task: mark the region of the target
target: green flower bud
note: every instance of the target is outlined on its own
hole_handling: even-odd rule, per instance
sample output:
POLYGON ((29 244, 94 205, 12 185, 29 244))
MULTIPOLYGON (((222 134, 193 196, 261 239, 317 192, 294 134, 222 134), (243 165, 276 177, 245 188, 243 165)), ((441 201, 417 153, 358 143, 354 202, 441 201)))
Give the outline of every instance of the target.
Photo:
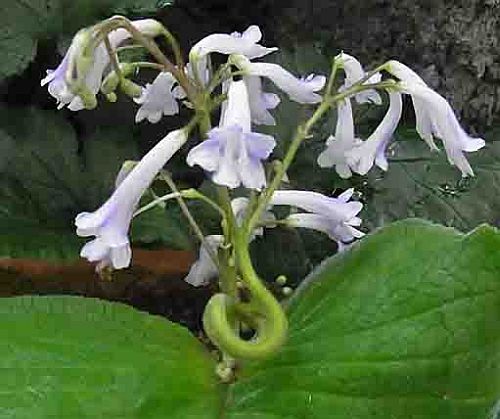
POLYGON ((135 98, 141 96, 142 92, 142 87, 137 84, 127 79, 122 79, 120 83, 120 87, 123 92, 129 96, 133 98, 135 98))

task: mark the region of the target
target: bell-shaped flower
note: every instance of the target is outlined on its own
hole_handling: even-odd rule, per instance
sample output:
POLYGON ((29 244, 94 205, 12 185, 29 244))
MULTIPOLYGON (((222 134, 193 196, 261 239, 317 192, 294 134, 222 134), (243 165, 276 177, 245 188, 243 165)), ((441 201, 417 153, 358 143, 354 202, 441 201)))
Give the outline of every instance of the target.
POLYGON ((386 156, 386 150, 389 143, 392 138, 400 120, 402 111, 402 100, 400 92, 389 92, 389 98, 390 102, 388 111, 381 122, 372 134, 364 141, 346 153, 347 161, 353 171, 361 175, 365 175, 372 167, 374 163, 385 172, 388 168, 388 162, 386 156))
POLYGON ((224 237, 221 235, 210 235, 205 237, 203 242, 200 247, 198 258, 191 267, 189 273, 184 279, 188 283, 196 287, 208 285, 211 280, 218 277, 219 271, 217 266, 213 258, 217 256, 218 250, 224 241, 224 237))
MULTIPOLYGON (((231 206, 237 225, 241 226, 247 213, 248 203, 249 205, 249 199, 245 197, 239 197, 231 200, 231 206)), ((274 223, 276 219, 275 215, 267 208, 262 214, 260 219, 261 223, 265 224, 266 228, 272 228, 276 226, 274 223)), ((264 232, 264 227, 257 227, 252 233, 250 237, 250 241, 253 241, 256 236, 262 236, 264 232)))
MULTIPOLYGON (((66 54, 58 67, 54 70, 47 70, 47 76, 41 80, 41 86, 48 85, 48 92, 57 100, 58 108, 60 109, 67 105, 69 110, 78 111, 83 109, 87 106, 82 99, 83 92, 74 92, 67 82, 69 76, 73 78, 76 68, 69 68, 72 63, 77 63, 81 58, 81 56, 91 36, 90 30, 85 30, 77 33, 74 38, 66 54)), ((103 79, 104 73, 111 62, 103 41, 95 49, 91 58, 91 62, 82 78, 83 86, 86 95, 88 95, 90 101, 95 101, 95 96, 99 90, 103 79)), ((133 26, 142 33, 149 37, 153 37, 159 34, 162 28, 161 24, 155 20, 151 19, 145 19, 132 22, 133 26)), ((130 38, 130 33, 121 27, 109 33, 108 36, 112 48, 115 48, 125 41, 130 38)), ((81 77, 77 73, 76 77, 81 77)))
POLYGON ((262 34, 258 26, 252 25, 247 28, 243 33, 235 32, 231 34, 211 34, 201 40, 193 46, 190 52, 190 62, 193 58, 197 59, 214 52, 228 55, 233 54, 240 54, 252 59, 262 57, 279 49, 275 47, 269 48, 263 46, 257 43, 262 39, 262 34))
POLYGON ((399 86, 402 92, 412 96, 416 116, 417 132, 429 145, 433 149, 437 149, 433 137, 439 138, 443 143, 450 164, 457 166, 464 177, 475 175, 463 152, 471 152, 479 150, 486 144, 482 138, 475 138, 468 135, 461 126, 450 104, 441 95, 429 88, 418 75, 406 66, 396 61, 390 61, 386 69, 401 80, 399 86))
POLYGON ((290 99, 299 103, 319 103, 323 98, 317 92, 321 90, 325 85, 326 81, 326 77, 322 75, 317 75, 311 74, 305 77, 297 78, 278 64, 266 63, 254 63, 243 56, 240 55, 231 57, 231 62, 236 65, 239 69, 243 71, 246 76, 254 76, 265 77, 271 80, 274 84, 288 95, 290 99))
POLYGON ((203 86, 207 86, 211 77, 211 73, 210 56, 201 56, 203 57, 198 57, 195 61, 186 63, 185 72, 190 79, 195 80, 199 79, 199 81, 203 86))
POLYGON ((270 125, 275 125, 276 123, 275 119, 269 111, 269 109, 274 109, 279 105, 280 101, 279 96, 273 93, 263 92, 261 78, 256 76, 246 76, 242 79, 245 81, 249 95, 249 102, 252 122, 255 124, 270 125))
POLYGON ((220 126, 208 132, 208 139, 191 149, 187 157, 187 163, 191 166, 198 165, 210 173, 214 183, 234 188, 242 185, 248 188, 260 190, 266 183, 264 168, 262 162, 269 157, 276 144, 274 138, 268 135, 251 132, 251 119, 248 94, 245 82, 242 80, 231 82, 228 91, 228 97, 225 109, 221 116, 220 126))
POLYGON ((143 90, 140 97, 133 100, 141 105, 135 116, 136 123, 146 119, 151 123, 158 123, 163 116, 175 115, 179 112, 179 106, 176 100, 185 98, 185 93, 179 86, 175 86, 176 80, 172 74, 168 72, 160 72, 151 85, 149 82, 143 90))
POLYGON ((356 238, 362 237, 365 234, 356 229, 361 223, 361 219, 357 216, 362 209, 362 203, 350 200, 353 194, 353 189, 349 189, 336 198, 326 196, 316 192, 287 190, 276 191, 270 201, 270 205, 287 205, 297 207, 307 211, 306 213, 291 214, 285 221, 292 226, 313 229, 327 234, 330 238, 338 243, 340 251, 347 244, 352 242, 356 238))
MULTIPOLYGON (((334 59, 341 63, 345 73, 345 80, 342 89, 345 89, 360 81, 366 74, 360 62, 354 57, 343 52, 334 59)), ((369 89, 356 94, 355 98, 358 103, 373 103, 378 105, 382 104, 382 100, 378 92, 373 89, 369 89)), ((371 84, 380 82, 381 78, 381 73, 376 73, 363 84, 371 84)))
POLYGON ((363 142, 355 136, 351 100, 348 98, 337 103, 337 120, 335 136, 330 136, 326 141, 326 148, 318 157, 317 161, 319 166, 324 168, 329 167, 335 167, 336 171, 341 178, 348 178, 352 176, 352 172, 347 160, 347 153, 363 142))
POLYGON ((171 132, 146 154, 136 166, 125 176, 112 195, 101 207, 92 213, 86 212, 80 213, 75 220, 78 235, 84 237, 95 236, 95 239, 85 244, 81 251, 80 255, 92 262, 99 262, 101 266, 112 266, 117 269, 129 267, 131 256, 131 251, 128 236, 129 227, 136 207, 143 193, 149 186, 163 166, 186 141, 187 137, 186 131, 181 129, 171 132))

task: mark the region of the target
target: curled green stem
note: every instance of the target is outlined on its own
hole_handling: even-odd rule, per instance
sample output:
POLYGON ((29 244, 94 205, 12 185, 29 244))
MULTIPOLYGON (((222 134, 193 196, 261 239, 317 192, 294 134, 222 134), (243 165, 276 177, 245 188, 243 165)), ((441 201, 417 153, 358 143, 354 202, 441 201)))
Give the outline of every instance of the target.
POLYGON ((237 229, 234 240, 237 267, 241 275, 240 279, 249 290, 251 303, 242 303, 232 296, 220 293, 213 296, 206 306, 203 318, 204 329, 211 340, 225 353, 237 359, 264 359, 276 353, 286 340, 288 325, 287 319, 282 307, 272 294, 263 284, 253 268, 249 254, 247 236, 243 230, 237 229), (241 321, 254 329, 255 335, 249 340, 244 340, 240 335, 238 329, 234 327, 235 320, 241 321))

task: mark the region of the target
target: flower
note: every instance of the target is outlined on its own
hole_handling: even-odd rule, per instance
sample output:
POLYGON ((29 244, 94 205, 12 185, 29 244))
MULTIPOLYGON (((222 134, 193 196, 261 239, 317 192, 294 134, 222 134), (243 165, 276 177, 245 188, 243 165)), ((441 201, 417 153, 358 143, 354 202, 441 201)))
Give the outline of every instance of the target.
POLYGON ((224 238, 222 235, 210 235, 205 237, 203 242, 200 247, 198 259, 195 262, 191 267, 189 273, 184 279, 188 283, 196 287, 207 285, 210 281, 218 276, 219 272, 218 268, 211 255, 217 255, 218 248, 223 244, 224 238))
POLYGON ((115 190, 111 197, 98 209, 92 213, 84 212, 78 214, 75 220, 78 235, 84 237, 95 236, 95 239, 85 244, 81 251, 80 255, 92 262, 100 261, 99 267, 110 266, 119 269, 129 266, 131 257, 131 249, 127 235, 134 211, 142 195, 159 171, 172 156, 187 140, 187 133, 182 129, 171 132, 146 154, 138 164, 128 173, 115 190))
POLYGON ((138 123, 145 119, 152 123, 158 123, 162 116, 174 115, 179 112, 179 106, 176 99, 181 99, 185 97, 185 93, 179 86, 173 87, 176 82, 176 80, 170 72, 160 72, 151 85, 147 84, 139 98, 134 99, 135 102, 141 105, 136 114, 135 121, 138 123))
POLYGON ((355 228, 361 224, 361 219, 357 217, 363 206, 360 202, 349 201, 353 195, 354 189, 349 189, 336 198, 327 196, 311 191, 281 190, 274 193, 270 202, 271 205, 287 205, 297 207, 308 212, 304 213, 290 214, 285 221, 291 226, 313 229, 327 234, 330 238, 338 243, 340 250, 355 239, 363 236, 365 234, 355 228))
MULTIPOLYGON (((361 80, 366 75, 360 62, 354 57, 343 52, 334 59, 341 62, 346 76, 342 89, 344 90, 361 80)), ((361 104, 366 103, 382 104, 382 100, 377 91, 373 89, 369 89, 356 94, 355 97, 357 102, 361 104)), ((381 79, 381 73, 376 73, 367 80, 364 84, 378 83, 381 79)))
POLYGON ((243 185, 248 188, 260 190, 266 183, 264 168, 261 162, 269 157, 276 144, 274 138, 268 135, 251 132, 251 118, 247 88, 243 80, 231 82, 228 89, 228 99, 218 128, 213 129, 207 134, 209 138, 189 151, 186 162, 191 166, 198 165, 212 174, 212 179, 215 183, 233 188, 243 185))
MULTIPOLYGON (((247 210, 249 203, 249 199, 245 197, 239 197, 231 200, 231 205, 232 211, 235 217, 237 225, 240 226, 243 224, 244 219, 247 214, 247 210)), ((261 223, 265 223, 267 228, 271 228, 275 227, 274 221, 276 221, 276 217, 270 210, 266 209, 262 214, 260 218, 261 223)), ((253 241, 256 236, 262 236, 264 232, 264 227, 257 227, 251 234, 250 241, 253 241)))
POLYGON ((411 95, 416 115, 416 129, 423 140, 427 142, 431 149, 437 149, 434 137, 440 138, 443 143, 450 164, 457 166, 464 177, 475 175, 463 152, 474 152, 485 146, 485 141, 481 138, 474 138, 468 135, 460 125, 449 103, 441 95, 429 88, 419 76, 405 65, 396 61, 390 61, 386 69, 401 80, 399 86, 402 92, 411 95))
POLYGON ((194 61, 198 58, 202 57, 214 52, 228 55, 233 54, 240 54, 252 59, 261 57, 277 50, 277 47, 267 48, 258 44, 262 37, 262 33, 257 25, 251 25, 243 33, 235 32, 231 34, 211 34, 201 40, 193 46, 190 52, 190 61, 194 61), (191 58, 196 58, 195 60, 191 58))
POLYGON ((351 168, 347 162, 346 153, 361 143, 361 139, 355 138, 354 126, 351 102, 349 98, 337 103, 337 120, 335 136, 330 136, 326 141, 326 148, 318 157, 317 161, 319 166, 324 168, 335 166, 335 170, 341 178, 348 178, 352 176, 351 168))
POLYGON ((242 55, 232 56, 232 62, 244 72, 246 76, 256 76, 269 78, 276 86, 288 94, 291 100, 301 103, 317 103, 322 100, 321 96, 315 93, 323 88, 326 82, 326 77, 322 75, 317 75, 311 74, 305 77, 297 78, 279 65, 270 63, 254 63, 242 55))
POLYGON ((243 79, 246 83, 249 96, 249 102, 252 122, 255 124, 271 125, 275 125, 276 122, 272 114, 267 110, 276 108, 280 102, 279 96, 275 94, 262 91, 262 83, 260 77, 252 76, 244 76, 243 79))
POLYGON ((374 163, 385 172, 388 168, 388 163, 385 154, 386 149, 396 129, 401 117, 402 109, 402 100, 400 92, 389 92, 389 97, 390 103, 388 111, 381 122, 372 134, 364 141, 354 147, 346 153, 347 161, 353 171, 361 175, 366 175, 374 163))
MULTIPOLYGON (((88 107, 95 102, 95 96, 99 90, 103 79, 104 73, 110 62, 109 57, 103 42, 98 45, 92 53, 92 57, 82 56, 91 38, 90 30, 83 30, 76 34, 64 58, 55 70, 47 70, 47 76, 41 80, 41 86, 48 85, 48 92, 57 100, 58 110, 66 106, 73 111, 78 111, 88 107), (68 84, 66 79, 70 76, 74 79, 73 71, 80 70, 84 61, 84 74, 76 74, 76 78, 82 78, 83 86, 79 87, 81 91, 75 92, 68 84)), ((132 22, 135 28, 148 37, 155 37, 161 30, 161 24, 153 19, 144 19, 132 22)), ((123 27, 108 33, 111 46, 115 48, 131 36, 123 27)))

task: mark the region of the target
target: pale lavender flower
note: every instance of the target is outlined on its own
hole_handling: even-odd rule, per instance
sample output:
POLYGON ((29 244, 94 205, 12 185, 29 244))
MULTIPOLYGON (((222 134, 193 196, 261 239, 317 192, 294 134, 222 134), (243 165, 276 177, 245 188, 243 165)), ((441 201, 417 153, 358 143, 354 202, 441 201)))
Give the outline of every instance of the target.
POLYGON ((350 201, 353 194, 353 189, 349 189, 336 198, 332 197, 328 197, 319 193, 308 191, 304 191, 286 190, 276 191, 270 201, 270 205, 286 205, 300 208, 309 212, 289 215, 285 220, 290 226, 313 229, 322 232, 326 234, 339 245, 339 250, 343 249, 345 245, 350 243, 356 238, 362 237, 365 234, 356 229, 361 223, 361 219, 357 217, 363 206, 361 202, 350 201))
POLYGON ((274 84, 288 95, 290 99, 299 103, 309 103, 311 104, 320 102, 322 98, 317 92, 324 88, 326 81, 326 77, 322 75, 317 75, 311 74, 301 78, 296 77, 279 65, 270 63, 254 63, 242 55, 232 57, 231 61, 243 71, 246 76, 252 76, 265 77, 271 80, 274 84))
POLYGON ((84 237, 95 236, 95 239, 85 244, 81 251, 80 255, 92 262, 99 262, 99 267, 110 266, 118 269, 130 266, 131 252, 128 236, 128 232, 135 208, 144 192, 164 165, 187 140, 186 130, 177 130, 171 132, 146 154, 136 166, 125 176, 112 195, 101 207, 92 213, 87 212, 79 213, 75 220, 78 235, 84 237))
POLYGON ((263 92, 261 78, 256 76, 246 76, 242 78, 246 83, 249 95, 249 102, 251 113, 251 119, 254 124, 275 125, 276 123, 275 119, 269 111, 269 109, 274 109, 279 105, 280 101, 279 96, 273 93, 263 92))
POLYGON ((231 34, 211 34, 201 40, 193 46, 190 52, 190 61, 194 61, 199 58, 214 52, 228 55, 233 54, 240 54, 252 59, 262 57, 279 49, 275 47, 271 48, 264 47, 257 43, 262 39, 262 34, 258 26, 252 25, 247 28, 243 33, 234 32, 231 34))
POLYGON ((420 136, 427 142, 431 149, 437 149, 434 140, 434 136, 442 140, 450 164, 457 166, 464 177, 475 175, 463 152, 471 152, 479 150, 486 144, 482 138, 473 138, 464 131, 456 117, 450 105, 441 95, 429 88, 417 74, 406 66, 396 61, 390 61, 386 69, 401 80, 399 86, 402 92, 411 95, 415 109, 417 130, 420 136))
POLYGON ((217 278, 219 274, 219 271, 217 266, 213 259, 213 257, 217 255, 218 250, 224 241, 224 237, 221 235, 209 235, 204 238, 204 242, 200 246, 198 258, 191 267, 189 273, 183 280, 196 287, 208 285, 212 279, 217 278))
POLYGON ((336 171, 341 178, 348 178, 352 176, 351 168, 347 161, 347 153, 362 142, 360 139, 355 137, 351 100, 348 98, 337 103, 337 120, 335 136, 330 136, 326 141, 326 148, 318 157, 317 161, 319 166, 324 168, 329 167, 335 167, 336 171))
MULTIPOLYGON (((237 225, 241 226, 247 213, 247 209, 249 204, 249 199, 245 197, 239 197, 231 200, 231 206, 237 225)), ((274 223, 276 219, 275 215, 268 209, 266 209, 261 216, 260 222, 265 224, 267 228, 272 228, 276 226, 274 223)), ((256 236, 262 236, 264 232, 264 227, 257 227, 251 234, 250 241, 253 241, 256 236)))
POLYGON ((151 123, 158 123, 163 116, 175 115, 179 112, 179 106, 176 100, 185 98, 185 92, 178 86, 173 87, 177 81, 171 73, 167 72, 160 72, 152 84, 147 84, 139 98, 133 99, 136 103, 141 105, 135 116, 136 123, 146 119, 151 123))
POLYGON ((385 172, 388 168, 388 162, 386 156, 386 149, 396 129, 401 117, 402 109, 402 100, 400 92, 389 92, 389 97, 390 103, 388 111, 381 122, 372 134, 364 141, 346 153, 348 163, 353 171, 361 175, 365 175, 372 167, 374 163, 385 172))
MULTIPOLYGON (((342 89, 345 89, 360 81, 366 74, 360 62, 355 57, 342 52, 335 59, 341 62, 345 73, 345 80, 342 89)), ((356 101, 361 104, 364 103, 373 103, 378 105, 382 104, 382 100, 378 92, 372 88, 355 94, 356 101)), ((381 78, 381 73, 376 73, 363 84, 371 84, 380 82, 381 78)))
MULTIPOLYGON (((66 54, 58 67, 54 70, 47 70, 47 76, 41 80, 41 86, 48 85, 48 91, 57 101, 59 110, 65 106, 72 111, 78 111, 85 108, 84 102, 70 87, 67 82, 70 63, 78 59, 81 54, 86 43, 91 35, 89 31, 80 31, 75 36, 66 54)), ((85 88, 89 94, 95 96, 99 91, 104 75, 106 68, 110 65, 110 60, 103 42, 93 52, 92 60, 83 80, 85 88)), ((161 29, 161 24, 153 19, 145 19, 132 22, 135 28, 148 37, 153 37, 157 35, 161 29)), ((129 38, 130 34, 123 27, 113 31, 108 35, 112 47, 115 48, 129 38)))
POLYGON ((242 185, 248 188, 260 190, 266 183, 264 168, 262 161, 268 158, 275 146, 275 139, 268 135, 251 132, 251 118, 247 88, 244 81, 231 82, 228 91, 228 97, 225 109, 221 116, 220 126, 208 132, 208 139, 191 149, 187 157, 187 162, 190 166, 197 165, 210 172, 214 183, 234 188, 242 185))

